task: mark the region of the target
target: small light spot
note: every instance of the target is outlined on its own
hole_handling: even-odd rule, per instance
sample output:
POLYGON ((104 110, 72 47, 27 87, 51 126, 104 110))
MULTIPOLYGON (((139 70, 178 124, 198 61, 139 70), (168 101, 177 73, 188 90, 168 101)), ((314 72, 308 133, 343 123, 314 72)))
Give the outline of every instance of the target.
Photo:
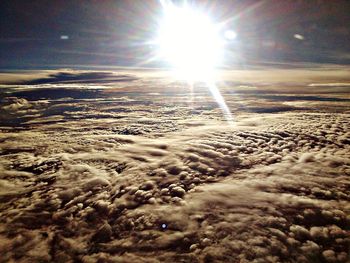
POLYGON ((69 38, 69 36, 65 35, 61 35, 60 38, 62 40, 68 40, 69 38))
POLYGON ((294 38, 298 39, 299 40, 304 40, 304 36, 303 36, 299 34, 294 34, 294 38))
POLYGON ((235 32, 231 30, 226 30, 228 31, 225 31, 224 35, 226 39, 231 40, 235 39, 237 36, 236 32, 235 32))
POLYGON ((164 230, 165 229, 167 228, 167 225, 163 223, 161 226, 164 230))

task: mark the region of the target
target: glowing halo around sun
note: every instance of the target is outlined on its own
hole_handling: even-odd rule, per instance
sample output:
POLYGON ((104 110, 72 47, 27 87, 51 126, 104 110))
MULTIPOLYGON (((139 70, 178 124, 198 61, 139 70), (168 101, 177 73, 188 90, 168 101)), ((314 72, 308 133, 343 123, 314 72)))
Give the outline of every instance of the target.
POLYGON ((158 33, 157 42, 159 51, 159 55, 163 60, 167 61, 179 76, 189 81, 207 81, 212 77, 215 68, 221 64, 223 53, 223 48, 224 42, 220 35, 219 26, 214 24, 208 16, 186 5, 180 7, 175 5, 170 2, 166 3, 162 2, 164 11, 162 20, 160 22, 160 27, 158 33))
MULTIPOLYGON (((160 21, 158 34, 156 42, 158 46, 159 53, 158 56, 162 59, 166 60, 172 66, 173 70, 177 77, 188 81, 192 91, 195 82, 204 82, 221 109, 227 121, 232 124, 233 118, 231 112, 218 88, 215 84, 215 69, 221 65, 222 61, 225 42, 221 36, 221 29, 219 25, 212 22, 210 17, 185 3, 183 6, 176 6, 170 1, 161 1, 163 9, 163 16, 160 21)), ((224 34, 227 39, 234 39, 236 36, 233 31, 228 31, 224 34)))

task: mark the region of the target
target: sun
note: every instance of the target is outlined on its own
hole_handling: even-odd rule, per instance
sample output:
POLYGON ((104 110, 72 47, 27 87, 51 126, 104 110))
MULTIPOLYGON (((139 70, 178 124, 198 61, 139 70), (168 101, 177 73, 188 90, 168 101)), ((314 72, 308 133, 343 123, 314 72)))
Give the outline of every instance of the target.
POLYGON ((190 81, 205 81, 213 77, 214 71, 220 64, 223 56, 223 41, 220 36, 219 27, 211 21, 209 16, 194 9, 188 6, 179 7, 172 4, 164 5, 164 13, 159 25, 158 37, 157 41, 159 48, 159 56, 164 60, 168 62, 174 70, 180 77, 190 81))

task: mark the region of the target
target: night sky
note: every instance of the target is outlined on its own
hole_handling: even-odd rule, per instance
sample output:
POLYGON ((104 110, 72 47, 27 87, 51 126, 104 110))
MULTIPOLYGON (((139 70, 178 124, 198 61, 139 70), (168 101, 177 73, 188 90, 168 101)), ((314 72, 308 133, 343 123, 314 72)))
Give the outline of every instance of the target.
MULTIPOLYGON (((161 67, 162 63, 158 61, 146 62, 153 56, 155 47, 150 43, 158 27, 157 22, 162 10, 159 1, 93 1, 39 0, 33 1, 21 0, 2 0, 0 4, 0 69, 7 69, 65 67, 97 67, 118 66, 161 67)), ((323 63, 350 64, 350 1, 249 1, 196 1, 191 3, 208 13, 217 23, 227 21, 226 27, 237 32, 237 39, 228 46, 237 55, 225 65, 231 67, 264 63, 323 63)))

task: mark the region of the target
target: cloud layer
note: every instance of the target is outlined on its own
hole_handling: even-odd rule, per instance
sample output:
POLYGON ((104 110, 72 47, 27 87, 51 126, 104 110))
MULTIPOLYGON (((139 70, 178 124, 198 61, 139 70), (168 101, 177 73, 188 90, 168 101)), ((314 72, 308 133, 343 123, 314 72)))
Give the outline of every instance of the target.
MULTIPOLYGON (((163 79, 138 77, 137 83, 126 82, 130 87, 112 88, 109 82, 104 89, 91 89, 91 83, 60 87, 35 85, 12 87, 3 91, 1 100, 0 167, 0 252, 3 261, 36 262, 314 262, 347 262, 349 258, 350 233, 349 228, 350 155, 349 110, 347 93, 324 94, 317 91, 305 98, 295 94, 278 96, 271 85, 269 94, 261 97, 255 93, 232 92, 236 86, 221 88, 235 119, 233 124, 225 121, 220 110, 203 86, 198 86, 193 96, 178 82, 167 82, 163 79), (281 105, 289 108, 271 111, 267 109, 279 109, 281 105), (325 102, 324 98, 337 98, 325 102)), ((261 90, 262 84, 252 90, 261 90)))

